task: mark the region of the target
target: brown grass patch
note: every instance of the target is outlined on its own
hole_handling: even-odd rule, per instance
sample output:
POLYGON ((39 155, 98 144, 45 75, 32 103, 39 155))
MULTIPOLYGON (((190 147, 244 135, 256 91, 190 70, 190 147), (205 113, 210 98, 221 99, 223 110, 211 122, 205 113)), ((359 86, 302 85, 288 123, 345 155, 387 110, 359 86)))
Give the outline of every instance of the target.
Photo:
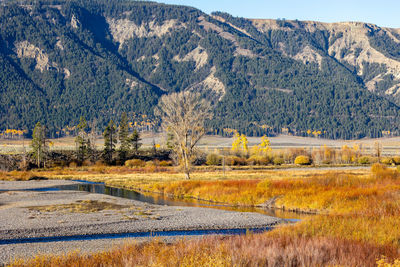
POLYGON ((81 213, 85 213, 98 212, 104 210, 119 210, 124 209, 130 207, 130 206, 116 204, 112 203, 93 200, 79 200, 74 203, 66 204, 47 205, 43 206, 34 206, 26 207, 31 210, 42 212, 60 212, 81 213))

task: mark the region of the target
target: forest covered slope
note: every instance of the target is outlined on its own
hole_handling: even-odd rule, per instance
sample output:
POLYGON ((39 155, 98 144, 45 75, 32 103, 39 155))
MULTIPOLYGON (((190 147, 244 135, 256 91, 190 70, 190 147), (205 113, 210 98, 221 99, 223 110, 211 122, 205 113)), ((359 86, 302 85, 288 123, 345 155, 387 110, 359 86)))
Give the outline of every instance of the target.
POLYGON ((249 135, 277 134, 287 130, 298 135, 306 135, 308 130, 319 131, 325 138, 360 138, 365 136, 380 137, 385 130, 399 135, 400 73, 400 30, 383 28, 367 23, 329 23, 277 20, 257 20, 238 18, 219 12, 208 15, 194 8, 147 2, 116 0, 78 1, 2 1, 0 8, 0 131, 9 128, 31 130, 37 121, 45 123, 52 134, 67 126, 77 125, 80 115, 90 121, 95 120, 100 130, 111 118, 117 121, 123 111, 137 115, 153 125, 159 120, 153 116, 153 109, 162 94, 184 90, 198 90, 215 103, 214 120, 207 122, 211 133, 224 134, 233 128, 249 135))

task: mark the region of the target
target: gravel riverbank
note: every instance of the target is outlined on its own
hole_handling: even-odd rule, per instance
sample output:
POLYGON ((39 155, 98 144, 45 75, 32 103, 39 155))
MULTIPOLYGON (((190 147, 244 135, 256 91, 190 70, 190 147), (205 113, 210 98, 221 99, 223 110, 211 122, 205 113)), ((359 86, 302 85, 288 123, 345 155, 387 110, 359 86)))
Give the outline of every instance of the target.
MULTIPOLYGON (((0 181, 0 190, 16 190, 14 191, 0 192, 0 240, 56 236, 84 235, 118 233, 210 229, 248 228, 267 227, 283 222, 283 220, 257 213, 244 213, 205 208, 161 206, 133 200, 92 193, 73 191, 49 191, 45 192, 31 191, 17 191, 22 189, 33 188, 39 188, 76 183, 71 181, 61 181, 50 180, 46 181, 24 181, 12 182, 0 181)), ((7 262, 15 256, 29 257, 38 253, 63 253, 79 249, 82 252, 91 252, 110 248, 113 244, 123 242, 120 240, 93 240, 87 241, 36 243, 0 245, 0 264, 7 262)))

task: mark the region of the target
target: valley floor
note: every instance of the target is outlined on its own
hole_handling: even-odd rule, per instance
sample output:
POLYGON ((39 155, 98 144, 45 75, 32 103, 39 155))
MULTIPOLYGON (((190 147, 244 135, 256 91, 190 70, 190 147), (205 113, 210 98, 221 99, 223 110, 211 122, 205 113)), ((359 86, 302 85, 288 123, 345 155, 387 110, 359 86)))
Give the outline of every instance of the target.
MULTIPOLYGON (((44 188, 52 186, 74 184, 78 182, 58 180, 48 180, 44 181, 0 181, 0 190, 11 190, 0 192, 0 264, 8 262, 15 257, 31 257, 37 254, 55 254, 66 253, 77 250, 83 253, 103 251, 127 241, 122 239, 106 240, 100 238, 96 240, 57 242, 27 242, 23 244, 19 243, 20 239, 28 238, 32 240, 44 237, 61 237, 79 235, 91 235, 163 231, 240 228, 244 229, 270 226, 283 222, 283 220, 256 213, 248 213, 244 216, 238 212, 192 207, 178 207, 154 205, 138 201, 92 193, 72 191, 20 191, 24 189, 44 188), (4 244, 8 240, 10 244, 4 244)), ((144 238, 134 239, 135 241, 152 240, 144 238)))
MULTIPOLYGON (((266 233, 227 237, 209 237, 198 240, 185 240, 169 243, 155 241, 143 244, 133 244, 89 255, 79 254, 49 257, 39 256, 32 260, 15 262, 15 266, 132 266, 136 265, 173 266, 177 265, 190 266, 212 265, 217 266, 367 266, 400 266, 400 193, 400 171, 395 168, 376 163, 369 169, 365 168, 301 169, 259 170, 255 169, 231 170, 224 173, 219 169, 193 172, 192 180, 183 180, 183 175, 171 167, 154 171, 145 168, 109 167, 100 166, 73 168, 62 168, 24 172, 1 173, 0 180, 23 180, 40 177, 63 180, 70 179, 81 179, 98 182, 104 182, 108 186, 159 193, 185 199, 199 199, 233 205, 254 206, 262 205, 282 209, 313 213, 294 225, 281 225, 272 231, 266 233)), ((177 210, 173 207, 149 208, 157 213, 148 215, 143 212, 138 214, 148 216, 159 215, 162 219, 170 211, 179 220, 186 220, 178 215, 187 211, 192 225, 198 223, 217 222, 221 211, 191 212, 192 208, 177 210)), ((139 217, 137 222, 145 221, 155 225, 163 220, 139 217)), ((55 207, 40 207, 42 213, 53 214, 55 207), (44 212, 48 208, 50 213, 44 212)), ((68 209, 86 210, 79 204, 68 209)), ((226 213, 225 218, 229 224, 233 221, 226 213)), ((114 211, 118 219, 121 220, 122 213, 114 211)), ((9 199, 8 193, 1 193, 4 199, 9 199)), ((7 226, 7 220, 0 223, 7 226)), ((84 195, 77 194, 73 199, 84 195)), ((92 200, 81 197, 85 201, 92 200)), ((128 217, 134 215, 126 213, 128 217)))

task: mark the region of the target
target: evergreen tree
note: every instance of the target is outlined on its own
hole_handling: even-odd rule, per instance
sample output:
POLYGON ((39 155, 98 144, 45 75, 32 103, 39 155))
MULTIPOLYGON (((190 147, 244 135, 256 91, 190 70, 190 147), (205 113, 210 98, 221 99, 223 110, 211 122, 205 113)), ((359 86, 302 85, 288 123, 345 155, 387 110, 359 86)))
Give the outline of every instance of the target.
POLYGON ((87 127, 87 123, 86 119, 82 116, 81 115, 79 123, 77 126, 78 134, 75 139, 76 146, 77 150, 77 158, 79 162, 83 162, 88 153, 90 142, 88 138, 88 135, 86 131, 87 127))
POLYGON ((140 142, 141 140, 140 135, 136 128, 135 128, 130 138, 133 148, 136 154, 137 154, 139 149, 142 144, 140 142))
POLYGON ((125 161, 130 147, 129 132, 128 119, 127 114, 123 111, 121 118, 119 128, 119 139, 120 143, 119 152, 119 157, 121 161, 125 161))
POLYGON ((115 147, 117 142, 116 131, 116 126, 112 119, 109 123, 103 132, 104 142, 104 149, 103 154, 105 159, 108 164, 112 163, 113 159, 113 154, 115 151, 115 147))
POLYGON ((43 125, 39 122, 38 121, 33 131, 32 137, 32 141, 31 145, 33 152, 33 156, 35 157, 37 166, 41 168, 42 162, 44 167, 45 167, 45 157, 47 152, 46 137, 46 129, 44 125, 43 125))

